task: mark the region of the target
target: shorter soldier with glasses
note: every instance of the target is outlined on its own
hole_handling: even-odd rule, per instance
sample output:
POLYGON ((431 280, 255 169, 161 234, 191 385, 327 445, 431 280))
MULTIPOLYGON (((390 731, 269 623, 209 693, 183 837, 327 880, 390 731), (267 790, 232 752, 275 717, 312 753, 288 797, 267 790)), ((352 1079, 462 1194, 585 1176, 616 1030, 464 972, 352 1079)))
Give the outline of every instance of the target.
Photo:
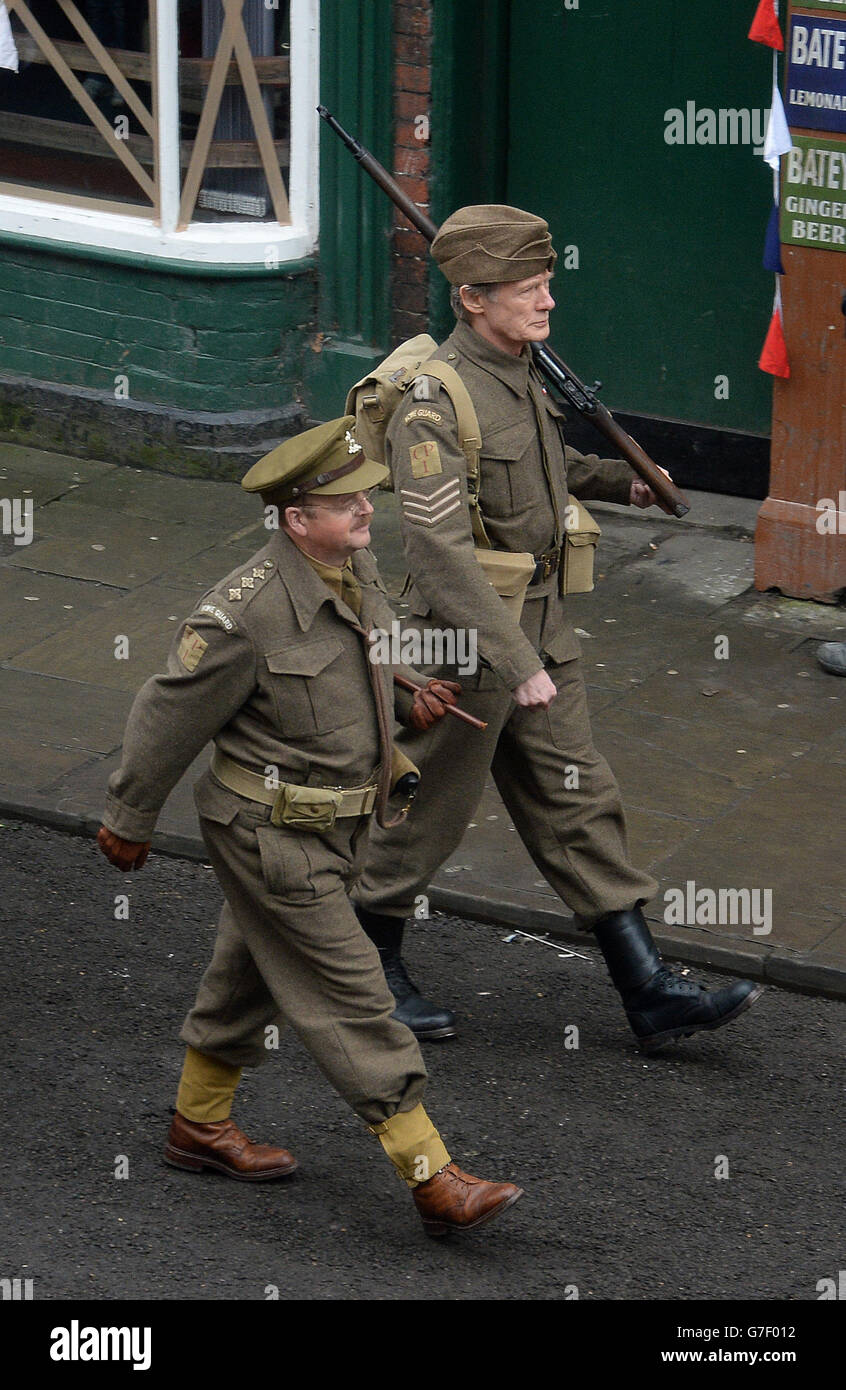
MULTIPOLYGON (((214 953, 181 1033, 187 1049, 165 1161, 190 1172, 212 1167, 234 1178, 253 1181, 287 1176, 298 1166, 289 1151, 251 1143, 229 1115, 242 1067, 264 1062, 268 1027, 291 1025, 331 1084, 375 1134, 412 1193, 429 1235, 474 1228, 511 1206, 523 1193, 516 1185, 479 1180, 457 1169, 422 1104, 426 1073, 417 1040, 392 1014, 394 1007, 376 949, 360 927, 347 897, 374 810, 381 824, 397 823, 408 806, 390 819, 389 799, 417 770, 391 749, 389 712, 395 703, 392 670, 371 661, 367 631, 393 620, 369 545, 373 508, 366 494, 388 471, 366 457, 350 433, 354 418, 345 416, 287 441, 254 465, 241 484, 278 510, 279 526, 266 546, 202 598, 175 638, 166 673, 149 679, 135 700, 126 729, 121 767, 112 777, 98 842, 106 857, 121 870, 143 867, 159 812, 172 788, 210 738, 215 741, 211 765, 194 790, 203 838, 225 896, 214 953)), ((430 728, 456 699, 457 685, 432 680, 413 696, 397 693, 397 711, 419 730, 430 728)))

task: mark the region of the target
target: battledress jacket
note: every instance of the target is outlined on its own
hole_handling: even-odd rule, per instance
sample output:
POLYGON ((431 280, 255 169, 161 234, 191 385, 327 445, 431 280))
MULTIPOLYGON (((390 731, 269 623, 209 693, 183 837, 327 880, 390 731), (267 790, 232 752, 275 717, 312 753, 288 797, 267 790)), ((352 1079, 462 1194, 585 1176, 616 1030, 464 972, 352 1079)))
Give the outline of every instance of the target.
MULTIPOLYGON (((418 618, 428 617, 438 626, 475 627, 480 658, 510 691, 540 670, 538 651, 489 585, 475 556, 468 501, 466 460, 458 442, 456 415, 446 391, 435 378, 422 375, 410 387, 391 421, 386 438, 386 450, 400 507, 402 536, 412 583, 409 598, 410 611, 418 618)), ((486 531, 493 548, 542 556, 555 543, 556 514, 563 529, 569 493, 581 500, 598 499, 628 504, 633 473, 627 462, 580 454, 564 443, 561 428, 564 418, 536 375, 528 345, 520 356, 505 354, 462 322, 432 356, 454 367, 470 392, 482 435, 479 501, 486 531), (540 442, 539 418, 542 422, 549 479, 540 442)), ((523 621, 529 624, 531 604, 547 597, 539 650, 558 663, 580 656, 579 644, 566 612, 566 598, 558 598, 556 574, 528 589, 523 621)))
MULTIPOLYGON (((117 836, 136 843, 150 839, 162 806, 176 783, 211 738, 222 753, 262 776, 275 767, 280 781, 310 786, 355 787, 366 783, 380 763, 379 731, 364 639, 354 625, 389 629, 393 616, 371 552, 358 551, 351 562, 362 591, 359 619, 337 598, 281 529, 262 550, 204 595, 174 638, 165 673, 151 677, 136 696, 125 730, 121 767, 110 778, 103 824, 117 836)), ((195 792, 199 812, 221 820, 235 815, 240 799, 211 778, 203 779, 195 792)), ((406 717, 412 698, 393 686, 393 670, 422 681, 409 667, 376 666, 384 685, 387 709, 406 717)))

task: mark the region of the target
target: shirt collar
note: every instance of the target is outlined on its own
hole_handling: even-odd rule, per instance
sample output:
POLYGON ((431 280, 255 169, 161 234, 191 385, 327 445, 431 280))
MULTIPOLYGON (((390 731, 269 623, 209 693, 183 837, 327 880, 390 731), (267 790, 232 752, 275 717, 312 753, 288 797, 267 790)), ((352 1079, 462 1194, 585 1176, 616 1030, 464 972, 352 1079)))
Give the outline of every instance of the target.
POLYGON ((348 558, 342 567, 332 566, 321 561, 306 552, 301 552, 321 579, 328 583, 341 585, 345 572, 352 573, 351 559, 348 558))
POLYGON ((507 386, 518 396, 525 398, 528 391, 529 368, 532 361, 530 345, 525 344, 519 357, 507 353, 490 342, 463 321, 459 321, 451 337, 464 356, 507 386))
MULTIPOLYGON (((345 605, 341 611, 340 601, 330 589, 309 560, 282 529, 275 531, 270 548, 277 565, 277 571, 288 592, 300 629, 305 632, 309 629, 317 613, 324 603, 328 602, 333 604, 341 617, 350 620, 345 605)), ((341 571, 337 569, 337 574, 340 579, 341 571)))

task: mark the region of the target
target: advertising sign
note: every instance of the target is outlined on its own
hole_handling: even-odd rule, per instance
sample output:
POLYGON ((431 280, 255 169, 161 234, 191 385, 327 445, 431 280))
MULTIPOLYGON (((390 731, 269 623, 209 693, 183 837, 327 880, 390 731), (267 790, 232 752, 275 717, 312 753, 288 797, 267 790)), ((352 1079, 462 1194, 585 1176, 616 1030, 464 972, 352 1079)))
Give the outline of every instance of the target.
POLYGON ((787 49, 787 99, 785 105, 789 126, 846 133, 846 19, 799 15, 793 14, 787 49))
POLYGON ((794 148, 782 158, 783 178, 780 229, 782 243, 834 250, 846 251, 846 142, 793 136, 794 148))

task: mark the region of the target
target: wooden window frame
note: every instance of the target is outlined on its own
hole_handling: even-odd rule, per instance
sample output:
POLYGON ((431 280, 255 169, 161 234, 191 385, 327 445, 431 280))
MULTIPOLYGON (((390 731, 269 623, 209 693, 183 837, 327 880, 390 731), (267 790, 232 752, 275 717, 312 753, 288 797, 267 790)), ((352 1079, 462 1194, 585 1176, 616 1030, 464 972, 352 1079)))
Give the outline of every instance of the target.
POLYGON ((7 8, 25 26, 21 55, 49 61, 93 124, 85 138, 102 139, 131 175, 150 206, 138 206, 0 181, 0 231, 185 261, 271 265, 299 259, 311 253, 317 239, 319 0, 290 0, 290 135, 289 186, 286 190, 279 166, 280 155, 289 152, 274 141, 261 96, 261 83, 281 81, 282 59, 258 59, 251 54, 241 14, 245 0, 223 0, 224 23, 215 57, 210 59, 178 60, 177 0, 150 0, 150 56, 105 49, 80 13, 75 0, 56 0, 78 33, 80 44, 50 40, 29 10, 30 0, 6 0, 7 8), (208 167, 244 167, 244 161, 264 169, 275 221, 192 222, 202 177, 208 167), (79 71, 102 72, 117 89, 145 132, 121 141, 86 91, 67 60, 79 71), (241 81, 257 139, 254 153, 232 143, 211 141, 224 85, 241 81), (194 143, 180 141, 180 80, 204 94, 200 120, 194 143), (150 72, 152 110, 147 110, 128 78, 150 72))

